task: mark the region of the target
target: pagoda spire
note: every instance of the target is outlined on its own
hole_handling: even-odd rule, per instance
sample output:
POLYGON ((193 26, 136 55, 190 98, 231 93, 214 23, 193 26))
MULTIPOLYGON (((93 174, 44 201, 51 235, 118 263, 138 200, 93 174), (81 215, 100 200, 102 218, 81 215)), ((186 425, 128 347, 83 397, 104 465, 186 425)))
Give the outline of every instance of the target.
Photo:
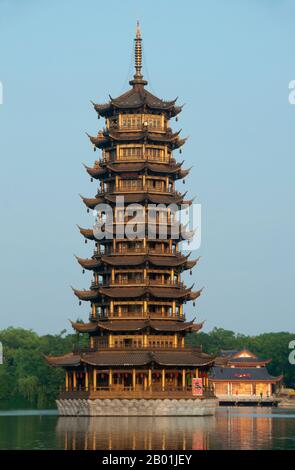
POLYGON ((129 82, 132 86, 139 85, 145 85, 148 83, 143 79, 142 70, 142 43, 141 30, 140 26, 139 21, 137 21, 136 28, 136 33, 134 41, 135 42, 134 55, 135 62, 134 63, 135 70, 134 79, 129 82))
POLYGON ((142 78, 141 70, 142 66, 142 44, 141 31, 139 21, 137 21, 136 29, 135 46, 135 73, 134 78, 142 78))

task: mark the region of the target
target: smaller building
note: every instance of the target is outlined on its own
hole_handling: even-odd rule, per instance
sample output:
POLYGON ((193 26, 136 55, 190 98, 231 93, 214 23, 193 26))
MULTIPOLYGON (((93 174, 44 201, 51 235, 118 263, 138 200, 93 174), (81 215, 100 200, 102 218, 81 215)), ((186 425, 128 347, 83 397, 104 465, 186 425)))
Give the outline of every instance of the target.
POLYGON ((252 401, 256 399, 272 399, 275 392, 282 380, 282 376, 275 377, 270 375, 266 367, 271 361, 271 359, 262 359, 246 349, 240 351, 234 350, 221 350, 220 355, 215 361, 215 365, 210 373, 209 380, 214 387, 215 395, 220 399, 227 399, 237 401, 237 399, 251 399, 252 401))

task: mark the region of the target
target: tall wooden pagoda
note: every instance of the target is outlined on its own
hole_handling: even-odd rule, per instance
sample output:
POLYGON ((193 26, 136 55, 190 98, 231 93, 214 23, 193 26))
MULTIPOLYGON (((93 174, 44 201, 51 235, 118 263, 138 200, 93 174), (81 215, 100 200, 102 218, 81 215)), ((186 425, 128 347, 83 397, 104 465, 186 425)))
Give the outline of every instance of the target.
POLYGON ((176 214, 170 210, 171 205, 191 204, 175 187, 175 183, 189 174, 173 156, 173 151, 180 148, 186 141, 170 128, 169 121, 181 112, 181 107, 176 105, 176 101, 163 101, 147 91, 142 72, 142 42, 139 25, 137 25, 135 44, 135 72, 129 91, 105 104, 93 104, 98 116, 105 119, 106 127, 95 136, 88 136, 95 149, 102 150, 102 155, 92 167, 85 167, 88 174, 100 184, 95 198, 81 197, 87 209, 95 209, 100 204, 107 204, 111 209, 112 218, 106 216, 103 226, 106 236, 112 228, 113 235, 98 239, 94 228, 89 229, 78 227, 83 237, 94 242, 94 253, 90 259, 76 258, 83 270, 93 271, 93 279, 89 290, 73 290, 79 301, 90 301, 91 313, 88 323, 71 322, 77 332, 89 334, 88 349, 77 349, 71 354, 45 358, 51 366, 63 367, 66 373, 65 386, 57 402, 60 413, 65 415, 176 414, 213 414, 216 401, 209 389, 208 374, 214 359, 199 348, 185 347, 185 335, 189 332, 198 332, 202 327, 202 323, 196 324, 192 321, 186 321, 183 305, 198 298, 201 292, 187 288, 181 280, 182 272, 193 268, 197 262, 182 254, 179 249, 180 241, 191 238, 192 232, 182 230, 176 238, 172 233, 176 214), (138 223, 142 228, 135 238, 127 236, 124 229, 133 217, 126 210, 131 204, 140 205, 141 211, 138 223), (149 235, 147 224, 148 208, 151 203, 161 206, 148 221, 154 228, 155 237, 149 235), (164 238, 160 229, 164 224, 168 225, 164 238), (118 196, 124 197, 123 204, 117 206, 118 196))

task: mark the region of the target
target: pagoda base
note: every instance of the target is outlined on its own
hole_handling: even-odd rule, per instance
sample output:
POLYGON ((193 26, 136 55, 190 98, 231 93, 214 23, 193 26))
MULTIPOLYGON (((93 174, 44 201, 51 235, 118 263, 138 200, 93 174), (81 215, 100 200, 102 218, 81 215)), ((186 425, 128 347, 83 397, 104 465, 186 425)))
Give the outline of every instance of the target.
POLYGON ((60 399, 56 401, 60 416, 203 416, 214 415, 218 400, 215 398, 192 398, 170 399, 166 398, 160 399, 116 399, 112 399, 60 399))

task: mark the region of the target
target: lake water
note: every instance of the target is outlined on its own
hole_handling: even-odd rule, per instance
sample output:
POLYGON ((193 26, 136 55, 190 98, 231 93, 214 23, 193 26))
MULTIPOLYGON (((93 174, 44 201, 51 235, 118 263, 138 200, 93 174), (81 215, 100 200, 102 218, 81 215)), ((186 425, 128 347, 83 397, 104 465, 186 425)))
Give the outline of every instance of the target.
POLYGON ((58 417, 55 411, 32 411, 0 412, 0 449, 94 449, 113 450, 120 449, 169 450, 246 449, 295 449, 295 410, 266 408, 235 408, 231 407, 218 409, 215 417, 98 417, 94 418, 80 417, 76 418, 66 417, 58 417))

